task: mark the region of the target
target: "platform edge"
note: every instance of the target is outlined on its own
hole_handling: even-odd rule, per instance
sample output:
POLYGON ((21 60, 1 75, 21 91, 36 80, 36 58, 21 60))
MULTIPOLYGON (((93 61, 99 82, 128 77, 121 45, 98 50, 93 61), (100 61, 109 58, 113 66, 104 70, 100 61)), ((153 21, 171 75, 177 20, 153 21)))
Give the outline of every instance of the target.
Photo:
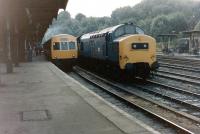
POLYGON ((101 114, 111 122, 122 131, 128 134, 135 134, 136 132, 131 124, 133 124, 135 123, 148 131, 146 131, 141 132, 144 133, 149 132, 155 134, 159 134, 161 133, 157 131, 152 128, 134 117, 130 115, 126 112, 117 107, 103 99, 102 97, 96 94, 86 87, 68 75, 61 70, 53 64, 51 62, 49 68, 52 71, 61 79, 66 83, 66 80, 70 80, 75 83, 79 85, 80 87, 84 89, 85 90, 77 89, 76 87, 76 90, 72 89, 75 92, 84 100, 98 112, 101 114), (103 110, 105 110, 106 109, 110 111, 109 113, 103 110), (62 75, 64 77, 61 77, 58 73, 62 75), (127 120, 124 122, 122 121, 127 120), (119 116, 116 116, 117 115, 119 116))

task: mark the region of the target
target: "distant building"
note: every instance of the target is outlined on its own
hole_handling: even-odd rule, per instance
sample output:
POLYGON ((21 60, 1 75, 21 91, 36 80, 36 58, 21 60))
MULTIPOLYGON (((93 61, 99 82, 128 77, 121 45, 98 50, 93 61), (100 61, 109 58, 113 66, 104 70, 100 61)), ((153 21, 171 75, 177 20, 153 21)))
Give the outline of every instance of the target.
POLYGON ((189 53, 192 54, 199 54, 200 50, 200 31, 194 30, 192 31, 186 31, 182 32, 183 36, 189 38, 189 53))
POLYGON ((164 53, 169 53, 173 51, 174 53, 176 46, 177 42, 178 34, 161 34, 157 36, 158 46, 160 50, 164 53))
POLYGON ((194 31, 185 31, 181 32, 178 34, 161 34, 157 36, 158 46, 162 52, 167 53, 173 52, 182 53, 186 53, 190 54, 199 55, 200 53, 200 31, 192 30, 194 31))

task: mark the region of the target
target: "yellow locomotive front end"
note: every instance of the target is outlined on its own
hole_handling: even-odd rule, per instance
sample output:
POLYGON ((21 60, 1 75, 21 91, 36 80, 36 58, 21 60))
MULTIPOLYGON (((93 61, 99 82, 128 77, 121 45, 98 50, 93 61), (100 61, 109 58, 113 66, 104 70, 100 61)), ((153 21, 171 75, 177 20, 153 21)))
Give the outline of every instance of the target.
POLYGON ((53 37, 51 41, 52 46, 51 47, 51 52, 52 60, 67 60, 76 59, 78 56, 77 48, 76 39, 74 36, 68 35, 60 35, 53 37))
POLYGON ((136 34, 134 35, 126 36, 120 39, 119 42, 119 64, 121 69, 127 71, 127 72, 135 75, 136 76, 144 77, 148 77, 151 71, 154 71, 158 68, 158 64, 156 58, 156 43, 155 39, 147 35, 142 35, 136 34))

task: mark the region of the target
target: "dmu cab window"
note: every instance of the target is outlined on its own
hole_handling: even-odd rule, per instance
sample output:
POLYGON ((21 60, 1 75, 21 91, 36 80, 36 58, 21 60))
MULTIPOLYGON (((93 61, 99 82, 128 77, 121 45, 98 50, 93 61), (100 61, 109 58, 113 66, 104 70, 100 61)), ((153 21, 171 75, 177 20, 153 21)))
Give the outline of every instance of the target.
POLYGON ((55 42, 53 46, 53 50, 60 50, 60 43, 59 42, 55 42))
POLYGON ((76 49, 75 42, 70 42, 69 43, 68 42, 69 46, 70 51, 72 49, 76 49))
POLYGON ((66 42, 61 42, 61 50, 68 50, 68 43, 66 42))

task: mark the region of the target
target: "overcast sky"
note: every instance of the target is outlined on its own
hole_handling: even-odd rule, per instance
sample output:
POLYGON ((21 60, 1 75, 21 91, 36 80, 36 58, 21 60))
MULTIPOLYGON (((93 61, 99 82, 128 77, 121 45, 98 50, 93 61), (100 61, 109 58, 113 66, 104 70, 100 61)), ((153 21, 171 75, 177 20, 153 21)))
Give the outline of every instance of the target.
POLYGON ((113 10, 116 10, 114 9, 126 6, 133 6, 138 3, 142 1, 140 0, 69 0, 66 10, 70 12, 71 16, 73 17, 78 13, 82 13, 88 17, 92 16, 95 17, 110 16, 113 10))

